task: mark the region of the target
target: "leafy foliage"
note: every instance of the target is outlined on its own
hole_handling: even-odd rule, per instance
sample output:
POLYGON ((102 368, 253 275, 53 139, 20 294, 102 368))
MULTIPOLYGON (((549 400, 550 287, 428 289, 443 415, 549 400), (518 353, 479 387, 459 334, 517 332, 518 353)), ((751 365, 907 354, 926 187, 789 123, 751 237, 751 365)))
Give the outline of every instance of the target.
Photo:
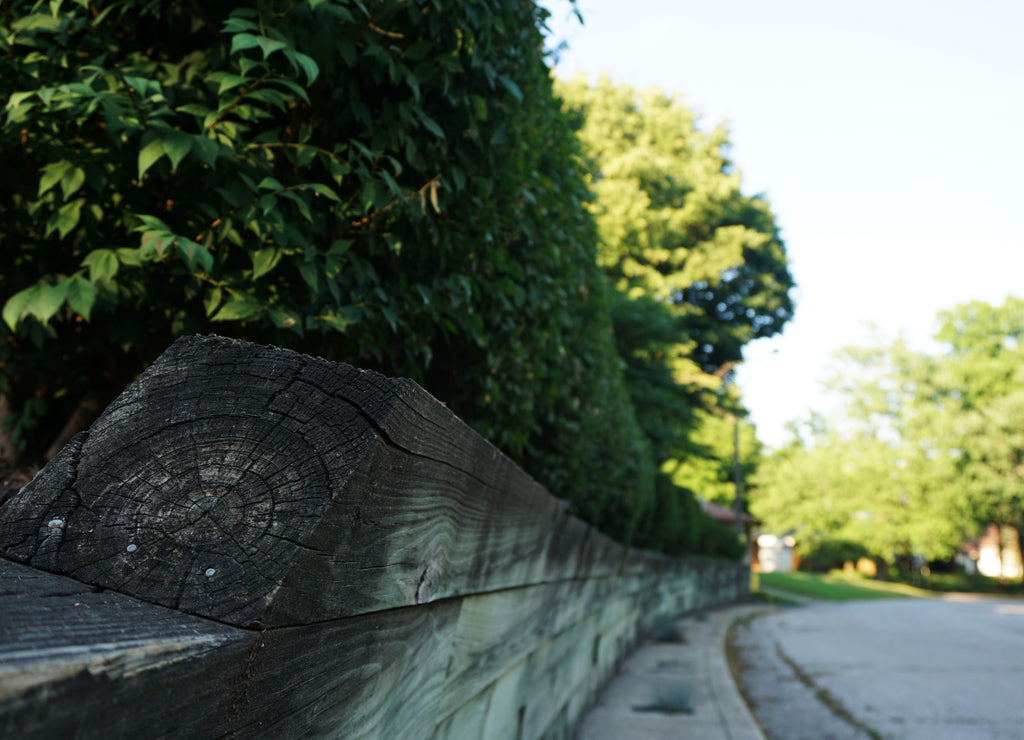
POLYGON ((704 373, 714 373, 722 367, 742 360, 742 347, 753 339, 775 335, 792 316, 793 306, 788 290, 794 285, 774 217, 765 199, 741 193, 741 179, 727 156, 728 133, 722 126, 705 133, 699 127, 699 117, 680 101, 656 88, 640 91, 603 77, 592 87, 584 76, 559 86, 591 164, 590 183, 596 197, 591 206, 601 235, 600 264, 617 289, 634 298, 644 295, 664 306, 677 320, 687 357, 704 373))
POLYGON ((355 2, 164 3, 136 0, 117 4, 8 2, 0 17, 0 87, 8 106, 0 136, 0 159, 6 172, 25 173, 0 182, 0 222, 6 241, 0 278, 4 325, 0 331, 0 388, 15 411, 8 419, 30 456, 38 456, 80 400, 93 393, 105 402, 179 334, 214 331, 296 349, 416 378, 587 516, 626 540, 651 493, 651 462, 624 389, 613 347, 577 145, 556 100, 541 52, 542 10, 530 3, 405 1, 355 2))
POLYGON ((694 494, 667 484, 657 469, 697 418, 695 409, 718 403, 717 364, 737 359, 744 341, 774 332, 788 317, 788 275, 770 211, 761 200, 742 197, 724 154, 725 133, 700 134, 672 100, 651 97, 660 147, 680 136, 686 144, 645 169, 642 135, 622 144, 619 189, 633 205, 648 203, 661 241, 645 242, 647 231, 615 218, 600 187, 593 202, 573 116, 602 119, 600 106, 562 108, 543 58, 541 30, 547 12, 533 4, 478 0, 273 0, 191 3, 14 0, 0 11, 0 95, 7 102, 0 134, 0 164, 14 176, 0 179, 0 302, 0 391, 7 432, 33 460, 86 408, 100 409, 179 334, 215 332, 290 348, 417 379, 589 520, 621 540, 681 552, 710 546, 694 494), (606 236, 615 223, 627 233, 616 242, 606 236))
POLYGON ((816 542, 812 541, 807 547, 801 547, 800 556, 800 566, 801 570, 824 573, 843 568, 846 563, 850 562, 855 563, 861 558, 870 557, 871 553, 861 544, 838 539, 828 539, 816 542))
MULTIPOLYGON (((675 487, 663 480, 656 488, 658 518, 649 535, 657 542, 674 528, 680 532, 678 547, 702 548, 679 522, 686 519, 712 526, 695 512, 681 513, 691 489, 710 499, 732 499, 732 426, 743 413, 739 398, 727 381, 747 342, 777 333, 793 314, 787 258, 770 207, 762 198, 743 195, 740 179, 727 155, 728 133, 722 126, 708 132, 700 130, 698 117, 679 100, 656 89, 642 91, 601 78, 593 87, 583 76, 557 86, 589 159, 589 183, 595 199, 589 204, 600 234, 599 264, 613 289, 612 316, 617 351, 624 362, 627 388, 658 467, 672 474, 675 487), (677 523, 661 531, 665 521, 677 523)), ((743 434, 745 474, 755 468, 758 448, 749 424, 743 434)))
POLYGON ((933 560, 950 558, 964 540, 974 537, 988 522, 1021 529, 1024 428, 1024 349, 1019 342, 1024 332, 1024 301, 1009 297, 1001 307, 975 302, 940 313, 939 352, 921 352, 910 349, 902 339, 872 347, 847 349, 842 356, 846 368, 832 383, 846 401, 841 418, 829 425, 818 419, 804 436, 770 457, 760 469, 755 513, 781 531, 792 529, 813 542, 845 539, 890 562, 912 553, 933 560))
POLYGON ((676 456, 663 463, 663 469, 669 472, 677 485, 701 492, 706 499, 731 507, 735 496, 734 463, 735 444, 739 443, 740 481, 749 482, 756 472, 762 458, 761 445, 755 434, 755 426, 746 422, 737 414, 700 411, 697 416, 695 428, 686 441, 685 447, 676 450, 676 456))

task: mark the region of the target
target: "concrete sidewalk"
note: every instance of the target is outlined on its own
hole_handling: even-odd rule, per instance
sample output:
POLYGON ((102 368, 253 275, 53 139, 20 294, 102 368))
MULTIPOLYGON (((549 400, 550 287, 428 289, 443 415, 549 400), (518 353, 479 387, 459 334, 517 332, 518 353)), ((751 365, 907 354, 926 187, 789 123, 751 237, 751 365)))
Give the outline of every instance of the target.
POLYGON ((746 604, 709 611, 702 620, 693 617, 677 620, 687 641, 680 643, 647 641, 627 658, 594 707, 585 714, 577 736, 578 740, 650 740, 688 738, 707 740, 764 740, 764 735, 745 704, 730 674, 725 653, 725 634, 733 622, 753 614, 773 610, 762 604, 746 604), (687 703, 692 713, 663 711, 668 708, 684 708, 687 703))

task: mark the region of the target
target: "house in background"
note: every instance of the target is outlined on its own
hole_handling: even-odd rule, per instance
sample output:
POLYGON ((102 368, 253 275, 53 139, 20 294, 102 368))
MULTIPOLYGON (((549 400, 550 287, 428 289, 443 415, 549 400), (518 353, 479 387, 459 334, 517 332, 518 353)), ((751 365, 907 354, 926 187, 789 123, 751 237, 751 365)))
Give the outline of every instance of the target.
POLYGON ((1024 576, 1024 566, 1022 562, 1018 531, 1012 527, 990 524, 978 542, 977 549, 977 571, 988 577, 1017 578, 1024 576))
POLYGON ((764 573, 789 573, 796 569, 797 559, 794 551, 796 543, 793 537, 789 535, 781 537, 773 534, 763 533, 756 538, 755 556, 753 566, 756 571, 764 573))

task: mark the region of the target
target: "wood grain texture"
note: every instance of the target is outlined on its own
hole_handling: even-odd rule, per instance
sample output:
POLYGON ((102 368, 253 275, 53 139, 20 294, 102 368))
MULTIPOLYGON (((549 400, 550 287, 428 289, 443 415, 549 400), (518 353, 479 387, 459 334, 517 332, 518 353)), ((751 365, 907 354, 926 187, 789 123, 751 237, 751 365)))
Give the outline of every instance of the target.
POLYGON ((631 646, 663 617, 735 601, 747 594, 749 573, 739 564, 670 558, 624 548, 581 522, 513 463, 415 384, 282 350, 217 338, 180 339, 83 434, 77 437, 20 493, 0 508, 0 554, 19 563, 0 559, 0 735, 97 737, 172 734, 202 737, 513 738, 569 737, 579 717, 631 646))
POLYGON ((0 559, 0 738, 102 737, 161 734, 153 728, 179 728, 184 735, 205 736, 217 716, 224 717, 223 728, 231 726, 232 691, 256 635, 155 606, 6 561, 0 559))
POLYGON ((0 638, 0 730, 17 730, 20 736, 52 737, 54 732, 90 737, 117 734, 174 735, 184 726, 196 736, 393 738, 538 737, 568 733, 643 630, 641 625, 655 607, 687 611, 736 596, 676 587, 667 590, 686 595, 671 601, 650 598, 651 582, 642 576, 565 581, 458 598, 311 625, 244 631, 92 588, 0 560, 0 612, 6 616, 0 638))
POLYGON ((76 438, 4 509, 0 545, 6 556, 155 603, 241 626, 302 624, 447 598, 461 593, 616 572, 627 551, 579 522, 530 477, 415 384, 281 350, 222 339, 193 337, 179 340, 82 435, 76 438))

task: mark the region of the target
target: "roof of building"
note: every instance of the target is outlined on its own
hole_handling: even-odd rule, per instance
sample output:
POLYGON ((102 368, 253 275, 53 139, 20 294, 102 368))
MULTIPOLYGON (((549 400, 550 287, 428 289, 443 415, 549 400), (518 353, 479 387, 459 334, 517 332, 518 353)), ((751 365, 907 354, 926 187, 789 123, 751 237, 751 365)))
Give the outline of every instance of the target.
MULTIPOLYGON (((734 524, 736 520, 736 515, 734 510, 711 501, 701 501, 704 511, 717 521, 730 525, 734 524)), ((751 524, 758 523, 756 519, 745 512, 741 514, 741 521, 745 524, 751 524)))

